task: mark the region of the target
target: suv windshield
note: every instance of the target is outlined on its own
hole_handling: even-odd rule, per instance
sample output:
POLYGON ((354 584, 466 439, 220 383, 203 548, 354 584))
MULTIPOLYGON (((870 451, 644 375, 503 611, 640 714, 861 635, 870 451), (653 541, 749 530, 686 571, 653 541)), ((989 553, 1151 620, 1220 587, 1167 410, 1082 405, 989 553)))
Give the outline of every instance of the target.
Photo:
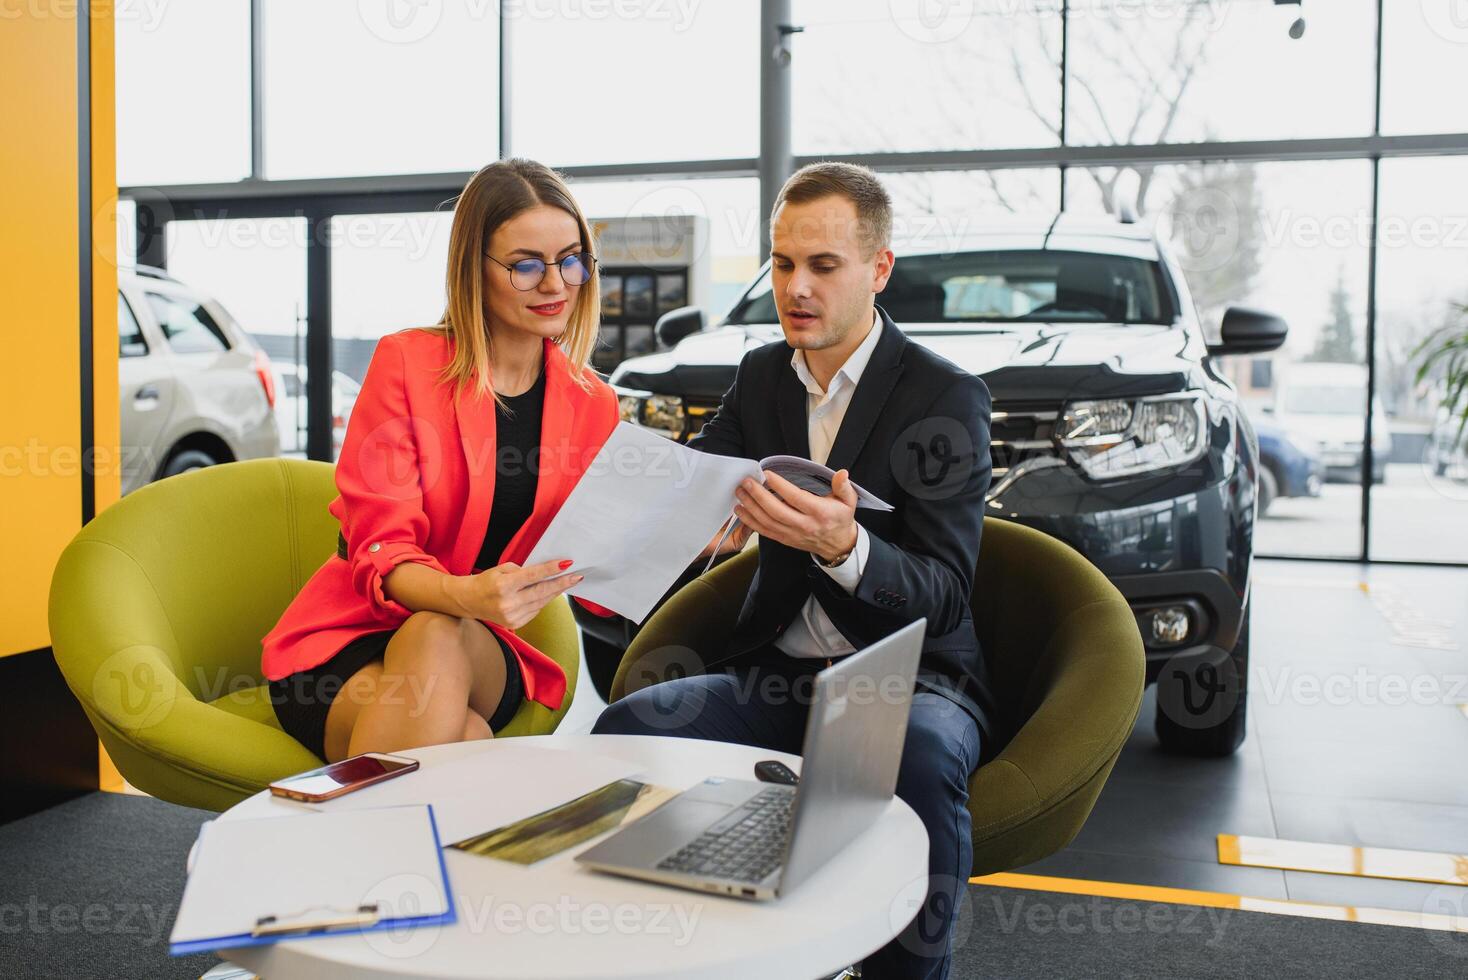
MULTIPOLYGON (((886 289, 877 300, 896 323, 1049 322, 1166 324, 1173 321, 1173 303, 1158 262, 1138 258, 1082 252, 1031 249, 906 256, 899 257, 886 289)), ((725 320, 730 324, 772 324, 778 321, 767 268, 725 320)))

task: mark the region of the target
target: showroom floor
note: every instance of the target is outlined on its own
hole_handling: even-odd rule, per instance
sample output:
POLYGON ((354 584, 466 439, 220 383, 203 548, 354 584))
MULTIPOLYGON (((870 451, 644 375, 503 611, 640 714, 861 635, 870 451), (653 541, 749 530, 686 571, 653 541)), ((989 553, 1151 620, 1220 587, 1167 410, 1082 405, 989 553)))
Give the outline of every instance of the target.
MULTIPOLYGON (((1468 887, 1370 877, 1219 864, 1218 834, 1443 853, 1451 873, 1468 882, 1468 672, 1468 569, 1375 565, 1260 559, 1255 566, 1249 734, 1237 755, 1223 760, 1182 759, 1160 753, 1152 733, 1153 689, 1149 687, 1135 731, 1085 827, 1067 850, 1022 870, 1027 875, 1198 890, 1258 898, 1458 916, 1468 928, 1468 887)), ((585 683, 562 731, 588 730, 600 702, 585 683)))

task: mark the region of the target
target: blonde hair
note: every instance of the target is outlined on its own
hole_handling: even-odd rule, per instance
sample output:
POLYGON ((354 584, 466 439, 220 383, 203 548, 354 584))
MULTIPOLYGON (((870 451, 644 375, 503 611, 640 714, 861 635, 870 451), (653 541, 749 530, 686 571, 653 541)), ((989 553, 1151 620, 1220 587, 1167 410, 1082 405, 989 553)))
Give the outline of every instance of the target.
MULTIPOLYGON (((473 175, 456 199, 450 237, 446 275, 446 309, 436 325, 424 329, 452 337, 455 353, 440 375, 439 382, 453 384, 455 398, 469 385, 478 396, 489 393, 501 407, 505 404, 492 385, 489 366, 494 341, 485 315, 484 256, 493 233, 505 222, 536 206, 561 208, 576 220, 584 251, 595 253, 595 244, 587 222, 561 176, 541 163, 516 157, 487 164, 473 175)), ((571 362, 573 380, 585 390, 591 386, 584 373, 596 343, 600 317, 599 274, 593 261, 590 279, 580 287, 565 330, 555 341, 571 362)))

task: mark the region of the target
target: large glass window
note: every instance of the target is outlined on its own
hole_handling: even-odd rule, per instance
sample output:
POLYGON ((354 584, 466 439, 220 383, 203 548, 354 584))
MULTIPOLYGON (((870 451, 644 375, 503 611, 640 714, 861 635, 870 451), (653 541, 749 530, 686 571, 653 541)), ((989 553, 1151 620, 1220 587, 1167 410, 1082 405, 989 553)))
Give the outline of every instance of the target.
POLYGON ((1408 3, 1388 2, 1383 5, 1382 54, 1382 131, 1386 134, 1468 132, 1468 101, 1460 97, 1444 97, 1444 93, 1461 93, 1468 89, 1468 8, 1459 0, 1420 0, 1408 3))
POLYGON ((1036 218, 1052 217, 1060 208, 1059 172, 1051 167, 1039 169, 884 173, 879 175, 892 199, 894 215, 893 241, 916 248, 933 249, 958 246, 965 237, 980 233, 1011 215, 1036 218))
POLYGON ((1424 357, 1415 353, 1427 336, 1468 335, 1468 157, 1384 160, 1381 164, 1376 343, 1376 387, 1388 432, 1374 440, 1385 448, 1384 482, 1372 488, 1371 555, 1385 559, 1468 561, 1468 441, 1457 438, 1459 420, 1441 405, 1447 387, 1440 368, 1419 383, 1415 374, 1424 357))
POLYGON ((959 149, 1057 145, 1060 126, 1060 5, 982 0, 966 3, 933 4, 925 0, 797 0, 793 20, 805 29, 791 40, 793 144, 797 153, 959 149))
POLYGON ((250 174, 249 0, 214 0, 208 3, 118 5, 115 14, 117 181, 122 186, 237 180, 250 174))
POLYGON ((1067 182, 1068 210, 1102 210, 1107 198, 1133 198, 1144 221, 1153 221, 1177 257, 1206 333, 1215 340, 1224 311, 1235 304, 1279 313, 1291 327, 1286 345, 1269 355, 1221 358, 1220 367, 1234 382, 1261 441, 1264 520, 1256 527, 1255 548, 1260 554, 1356 557, 1360 552, 1360 463, 1365 423, 1365 315, 1370 223, 1370 164, 1365 161, 1195 164, 1129 168, 1071 169, 1067 182))
POLYGON ((403 329, 436 324, 443 313, 446 299, 445 279, 452 212, 439 212, 336 216, 328 223, 332 245, 331 294, 332 299, 334 456, 338 453, 358 388, 380 337, 403 329))
POLYGON ((1340 0, 1306 5, 1308 26, 1301 38, 1291 38, 1289 28, 1302 8, 1259 0, 1120 2, 1113 0, 1070 0, 1066 141, 1075 144, 1142 144, 1214 140, 1257 140, 1370 134, 1372 128, 1374 76, 1375 0, 1340 0))
POLYGON ((758 181, 754 179, 709 179, 685 180, 575 181, 571 187, 589 220, 641 217, 701 216, 707 221, 708 237, 703 250, 694 255, 694 263, 706 263, 708 273, 706 298, 702 302, 712 318, 725 312, 758 270, 760 224, 758 217, 758 181))
POLYGON ((758 5, 751 3, 668 3, 655 0, 623 0, 617 3, 517 3, 506 6, 512 47, 511 123, 513 152, 556 166, 755 156, 758 151, 758 5))
POLYGON ((304 376, 306 309, 306 221, 302 218, 176 220, 167 225, 167 259, 170 273, 200 293, 219 302, 269 357, 276 390, 274 409, 281 454, 305 457, 306 403, 296 390, 300 376, 304 376))
POLYGON ((265 11, 265 167, 270 179, 475 170, 498 156, 499 5, 495 3, 291 3, 271 1, 265 11))

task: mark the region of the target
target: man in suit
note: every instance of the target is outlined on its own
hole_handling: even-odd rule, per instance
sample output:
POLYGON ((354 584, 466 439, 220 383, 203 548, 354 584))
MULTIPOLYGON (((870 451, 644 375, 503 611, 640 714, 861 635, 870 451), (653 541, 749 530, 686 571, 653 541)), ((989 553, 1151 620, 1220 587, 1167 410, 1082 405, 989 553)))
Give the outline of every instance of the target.
MULTIPOLYGON (((893 273, 890 199, 872 171, 846 164, 822 163, 802 168, 783 187, 772 216, 772 289, 785 339, 747 353, 716 415, 689 444, 702 451, 756 459, 779 453, 807 457, 837 470, 830 496, 811 495, 768 471, 765 484, 749 479, 737 490, 736 512, 744 531, 758 533, 759 563, 726 650, 698 651, 702 672, 639 690, 609 707, 592 729, 599 733, 678 735, 753 744, 791 753, 800 751, 813 673, 923 616, 927 626, 896 791, 921 817, 931 840, 927 900, 899 937, 864 961, 864 978, 947 976, 958 905, 964 899, 973 854, 966 785, 994 728, 995 706, 969 607, 991 466, 989 450, 990 394, 982 380, 909 340, 875 302, 893 273), (853 481, 894 506, 891 512, 857 508, 853 481)), ((738 534, 721 551, 743 544, 738 534)))

